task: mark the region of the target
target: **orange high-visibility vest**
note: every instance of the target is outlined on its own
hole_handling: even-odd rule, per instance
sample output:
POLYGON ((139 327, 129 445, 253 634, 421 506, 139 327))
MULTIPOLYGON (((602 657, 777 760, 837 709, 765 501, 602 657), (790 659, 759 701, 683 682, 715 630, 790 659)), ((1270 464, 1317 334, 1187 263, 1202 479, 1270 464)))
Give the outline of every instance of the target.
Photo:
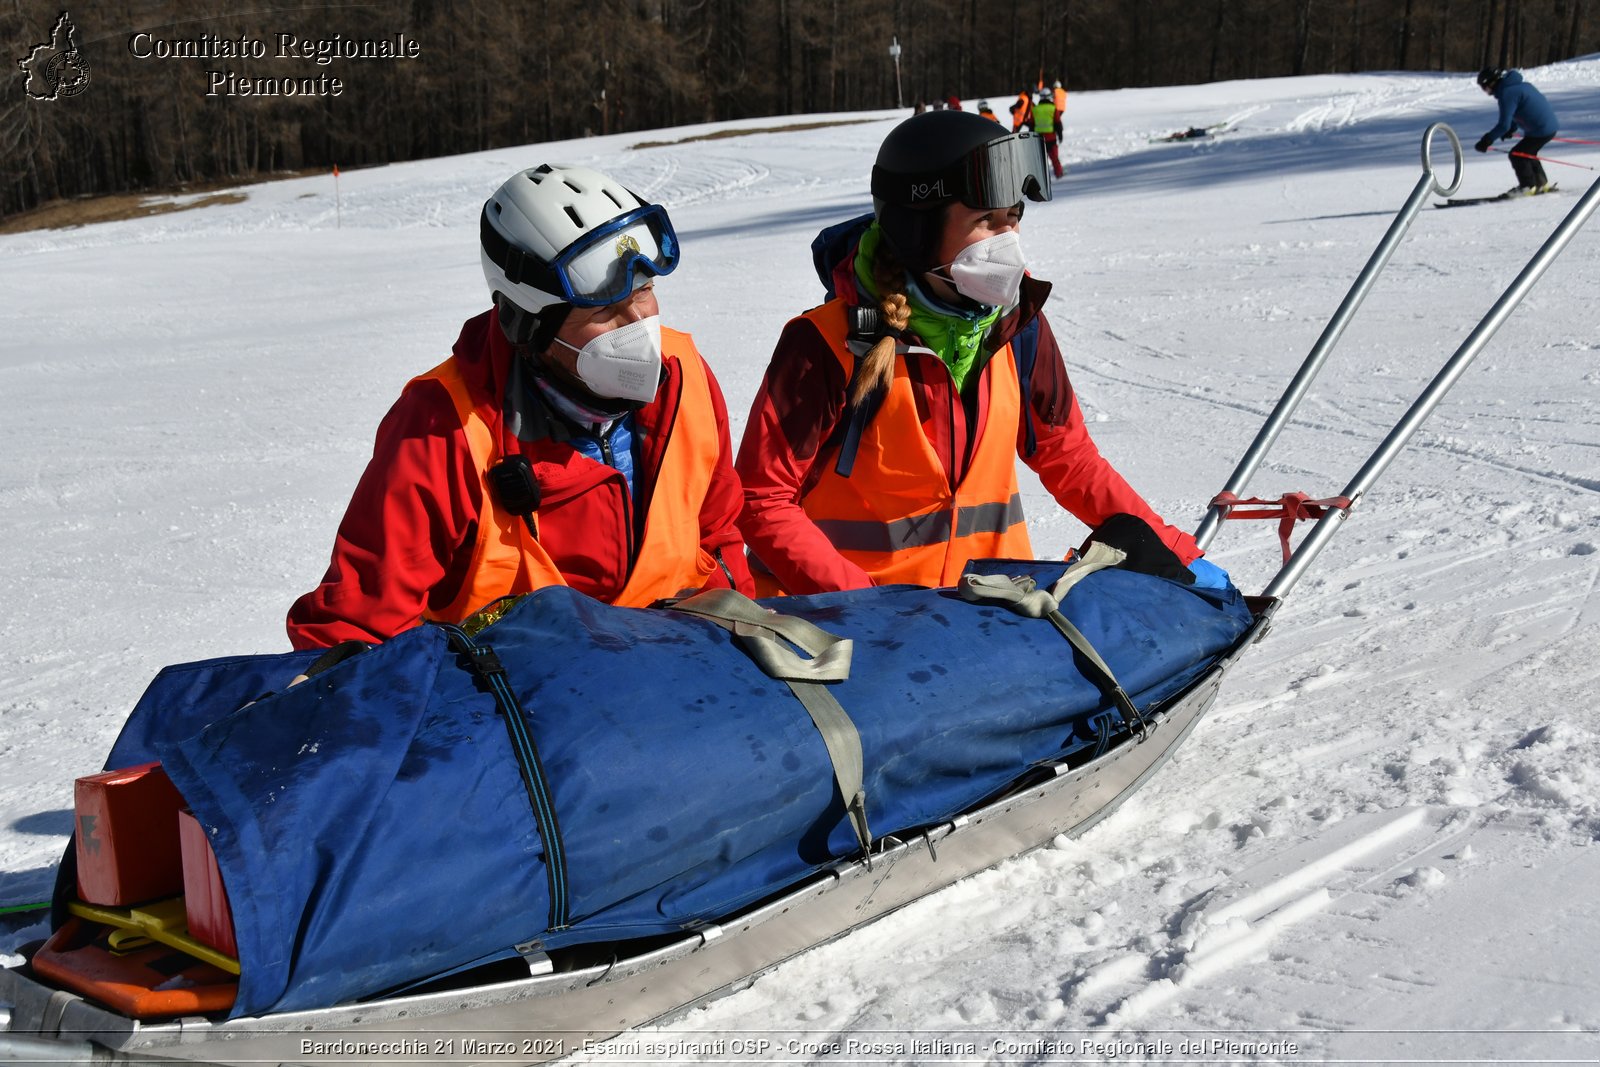
POLYGON ((1061 114, 1065 109, 1067 98, 1067 91, 1064 87, 1056 86, 1053 90, 1052 95, 1057 114, 1058 124, 1061 114))
MULTIPOLYGON (((720 448, 706 366, 687 334, 662 328, 663 358, 678 359, 682 393, 646 518, 639 554, 625 587, 611 603, 618 606, 641 607, 688 590, 699 590, 717 564, 701 546, 700 514, 720 448)), ((487 483, 487 472, 501 458, 498 399, 483 406, 473 398, 454 357, 416 379, 437 381, 447 389, 461 422, 480 482, 482 504, 469 569, 461 590, 445 609, 427 615, 432 621, 459 622, 498 598, 568 583, 521 516, 501 507, 487 483)))
MULTIPOLYGON (((954 586, 968 560, 978 558, 1033 558, 1014 470, 1022 400, 1015 363, 1008 344, 991 357, 982 373, 990 376, 987 418, 964 479, 952 490, 940 459, 922 429, 901 345, 886 398, 862 434, 849 477, 839 475, 830 456, 824 474, 801 502, 804 510, 842 555, 866 571, 879 584, 908 583, 931 587, 954 586)), ((849 379, 856 357, 847 344, 846 304, 836 299, 806 314, 827 340, 849 379)))
POLYGON ((1031 122, 1032 112, 1032 95, 1024 91, 1019 93, 1017 101, 1013 103, 1010 110, 1012 117, 1012 132, 1020 131, 1023 126, 1031 122))

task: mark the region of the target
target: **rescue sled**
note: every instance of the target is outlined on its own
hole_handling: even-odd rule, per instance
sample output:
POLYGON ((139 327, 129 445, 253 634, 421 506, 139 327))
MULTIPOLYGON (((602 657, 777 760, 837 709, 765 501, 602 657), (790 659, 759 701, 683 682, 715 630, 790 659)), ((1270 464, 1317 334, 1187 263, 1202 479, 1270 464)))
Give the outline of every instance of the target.
MULTIPOLYGON (((1600 200, 1596 183, 1338 497, 1259 500, 1239 496, 1430 191, 1448 195, 1461 181, 1460 144, 1446 126, 1424 134, 1424 178, 1196 532, 1204 547, 1226 518, 1278 518, 1285 564, 1259 596, 1191 589, 1164 578, 1128 573, 1103 551, 1071 563, 988 561, 972 566, 960 590, 892 589, 769 602, 804 625, 776 623, 724 598, 685 601, 677 612, 605 609, 561 589, 532 594, 480 629, 414 631, 283 690, 283 672, 307 667, 307 656, 258 657, 173 668, 158 678, 111 756, 118 767, 157 753, 208 836, 232 900, 237 956, 203 959, 183 943, 204 932, 160 907, 107 908, 75 901, 72 865, 64 864, 55 934, 20 967, 0 972, 0 1002, 12 1005, 0 1061, 303 1063, 428 1059, 493 1063, 541 1063, 744 986, 766 970, 970 874, 1099 822, 1150 779, 1214 702, 1225 674, 1264 633, 1306 567, 1600 200), (518 738, 511 706, 538 698, 542 717, 560 717, 561 695, 508 680, 529 653, 562 636, 611 650, 620 666, 641 643, 680 647, 686 687, 731 670, 759 707, 788 709, 787 739, 819 768, 750 779, 793 786, 768 808, 812 812, 809 837, 767 853, 761 864, 708 862, 664 892, 584 886, 552 872, 608 862, 604 842, 576 831, 611 802, 552 806, 549 789, 583 777, 548 736, 518 738), (538 931, 495 952, 429 970, 460 944, 415 945, 431 916, 418 915, 406 930, 361 923, 386 906, 375 888, 391 871, 337 842, 300 843, 305 870, 262 832, 319 819, 363 792, 360 781, 296 794, 285 780, 347 774, 355 764, 324 752, 307 728, 353 699, 404 702, 423 687, 442 698, 426 705, 372 803, 373 824, 402 835, 406 794, 438 764, 464 761, 491 736, 520 755, 481 795, 513 800, 529 830, 484 853, 483 868, 458 874, 457 902, 488 942, 509 941, 494 925, 538 931), (1073 667, 1087 688, 1077 710, 1006 725, 1004 701, 961 707, 989 753, 972 776, 945 771, 933 796, 885 774, 886 752, 941 751, 932 737, 894 733, 893 689, 933 708, 980 670, 957 649, 939 654, 966 664, 958 679, 892 677, 906 637, 953 627, 999 632, 1019 675, 1073 667), (246 888, 260 872, 284 877, 283 898, 321 909, 328 870, 340 866, 341 899, 289 930, 268 914, 285 902, 246 888), (1442 189, 1428 157, 1432 137, 1442 128, 1455 149, 1456 181, 1442 189), (856 677, 881 695, 868 701, 838 683, 839 637, 854 643, 856 677), (1192 645, 1152 673, 1140 674, 1148 646, 1192 645), (481 898, 491 884, 522 901, 510 918, 481 898), (282 774, 284 745, 298 740, 305 774, 282 774), (297 796, 316 797, 296 814, 235 818, 230 813, 294 807, 297 796), (1299 518, 1318 521, 1293 551, 1288 531, 1299 518), (501 877, 515 859, 539 877, 501 877), (280 936, 299 957, 272 960, 280 936), (154 993, 180 994, 153 1007, 140 999, 154 993), (869 616, 886 620, 868 631, 851 624, 869 616), (398 670, 411 680, 376 692, 398 670), (352 997, 348 983, 384 983, 352 997), (247 757, 222 775, 215 761, 247 757), (179 730, 150 701, 184 720, 179 730)), ((672 847, 629 844, 628 865, 705 846, 699 838, 672 847)), ((495 805, 473 808, 469 789, 462 838, 493 821, 495 805)), ((657 715, 679 732, 696 712, 678 697, 657 715)), ((361 740, 382 754, 390 720, 373 715, 361 740)), ((722 821, 751 827, 765 812, 722 821)), ((1003 679, 980 678, 985 692, 1003 689, 1003 679)), ((361 723, 365 703, 344 718, 361 723)))
MULTIPOLYGON (((515 1034, 513 1055, 484 1057, 495 1062, 532 1062, 557 1057, 730 988, 812 945, 827 941, 948 883, 1102 819, 1163 763, 1215 698, 1223 673, 1265 627, 1275 603, 1246 604, 1235 589, 1192 591, 1166 579, 1095 567, 1097 550, 1070 568, 1060 562, 988 564, 992 595, 983 589, 983 575, 972 574, 976 601, 951 591, 893 587, 879 591, 774 601, 789 619, 832 617, 835 631, 854 634, 856 669, 872 666, 875 679, 905 673, 885 667, 898 656, 926 662, 933 631, 954 628, 964 643, 981 628, 1003 635, 1018 669, 1029 659, 1070 667, 1080 657, 1066 634, 1095 643, 1119 625, 1148 633, 1158 622, 1125 602, 1152 592, 1161 613, 1186 612, 1205 633, 1197 647, 1224 640, 1182 677, 1146 679, 1139 674, 1140 650, 1106 648, 1103 661, 1127 688, 1117 697, 1106 680, 1088 712, 1003 726, 1004 711, 959 703, 934 720, 941 688, 916 682, 927 706, 889 706, 887 719, 907 729, 895 735, 845 686, 830 687, 859 730, 864 770, 850 776, 847 758, 814 753, 828 745, 797 736, 810 729, 796 698, 756 691, 761 718, 792 740, 797 766, 737 784, 736 789, 775 790, 757 798, 764 819, 781 819, 785 809, 826 810, 813 847, 835 855, 771 893, 766 871, 806 859, 785 847, 761 858, 756 900, 719 914, 715 886, 745 879, 736 863, 718 871, 710 858, 694 864, 694 883, 657 891, 619 892, 613 905, 586 904, 579 874, 571 876, 569 921, 546 921, 545 880, 522 886, 532 904, 501 910, 494 870, 465 871, 454 896, 476 902, 467 914, 417 916, 404 931, 367 927, 387 922, 373 879, 390 878, 389 868, 319 872, 304 895, 293 884, 299 858, 267 841, 246 848, 283 878, 281 897, 309 902, 289 926, 252 931, 248 912, 286 905, 277 893, 253 890, 249 862, 214 832, 238 923, 242 983, 232 989, 216 964, 182 958, 178 942, 153 941, 119 957, 94 924, 138 919, 143 908, 101 908, 68 902, 70 916, 24 969, 8 973, 1 995, 13 1003, 12 1044, 20 1031, 60 1041, 86 1042, 121 1056, 156 1056, 231 1063, 318 1062, 364 1042, 399 1055, 407 1050, 463 1048, 494 1033, 515 1034), (512 930, 547 929, 494 959, 435 975, 424 958, 383 978, 382 959, 363 960, 359 941, 380 941, 398 932, 423 941, 450 927, 493 943, 507 938, 492 927, 508 921, 512 930), (317 895, 336 880, 341 895, 363 897, 358 907, 333 906, 348 930, 324 929, 317 895), (1078 579, 1059 601, 1008 577, 1020 570, 1078 579), (917 822, 916 805, 941 805, 940 792, 991 794, 935 820, 917 822), (380 984, 405 974, 428 979, 401 991, 346 999, 342 983, 380 984), (850 625, 851 611, 894 612, 900 623, 883 635, 860 633, 850 625), (278 932, 296 957, 278 985, 251 972, 273 970, 259 961, 275 953, 278 932), (941 748, 973 765, 971 773, 954 773, 942 758, 908 750, 941 748), (914 764, 896 802, 892 749, 914 764), (1035 736, 1061 756, 1037 760, 1027 738, 1035 736), (624 935, 587 933, 579 912, 624 935), (1117 604, 1116 619, 1097 619, 1093 603, 1117 604), (1036 599, 1034 615, 1013 611, 1007 602, 1036 599), (928 730, 947 734, 968 719, 968 734, 942 740, 928 730), (277 1004, 309 1003, 314 1007, 277 1011, 277 1004), (995 790, 985 780, 996 773, 1008 778, 995 790), (860 825, 858 807, 882 829, 860 825), (828 766, 822 777, 806 771, 814 762, 828 766), (714 897, 700 914, 696 913, 696 897, 714 897), (361 978, 368 965, 378 967, 379 978, 361 978), (275 1010, 238 1009, 265 1002, 275 1010)), ((691 598, 677 612, 606 608, 559 587, 523 598, 503 618, 469 637, 475 648, 492 648, 512 676, 524 660, 514 633, 523 624, 536 645, 559 630, 635 624, 640 634, 694 631, 685 639, 707 645, 734 639, 714 624, 678 614, 714 610, 725 597, 691 598)), ((632 782, 592 784, 604 802, 587 806, 561 794, 579 770, 570 766, 554 733, 562 713, 546 702, 538 746, 562 819, 552 835, 566 843, 566 866, 577 873, 606 861, 586 839, 605 818, 598 810, 637 790, 632 782)), ((439 636, 422 632, 411 642, 392 641, 227 718, 230 737, 274 719, 302 750, 304 733, 293 696, 314 705, 321 685, 323 706, 362 660, 402 656, 406 645, 425 646, 439 636)), ((204 796, 205 780, 179 764, 214 740, 246 792, 257 768, 220 738, 165 746, 163 762, 201 822, 228 823, 233 808, 204 796)), ((452 719, 454 786, 487 775, 481 797, 521 797, 515 772, 496 780, 465 751, 475 746, 459 732, 466 717, 452 719)), ((151 688, 155 707, 218 664, 172 668, 151 688)), ((647 832, 627 846, 627 867, 647 871, 663 854, 679 857, 695 843, 650 854, 647 832)), ((341 824, 348 798, 322 791, 305 818, 341 824)), ((419 775, 376 773, 352 790, 402 794, 419 775)), ((456 829, 458 802, 470 818, 492 819, 469 798, 453 799, 438 833, 456 829)), ((273 810, 294 805, 294 773, 273 776, 273 810)), ((142 721, 137 711, 112 760, 140 750, 142 721)), ((525 851, 515 848, 477 857, 486 869, 524 860, 525 851)), ((1021 691, 1032 682, 972 678, 974 689, 1021 691)), ((670 709, 657 709, 664 733, 647 739, 650 747, 683 728, 670 709)), ((382 765, 387 751, 381 739, 364 738, 363 755, 382 765)), ((733 824, 761 821, 750 813, 726 816, 729 838, 745 832, 733 824)), ((269 741, 259 758, 281 769, 282 750, 269 741)), ((265 815, 252 797, 248 804, 267 835, 277 810, 265 815)), ((470 681, 446 690, 450 705, 476 689, 470 681)), ((675 822, 695 826, 695 801, 686 801, 675 822)), ((490 712, 482 736, 496 748, 500 739, 490 712)), ((707 674, 697 647, 676 650, 707 674)), ((361 828, 401 833, 379 816, 361 828)), ((758 685, 753 677, 740 676, 723 693, 758 685)), ((395 861, 418 866, 411 841, 395 861)), ((342 742, 316 730, 317 743, 336 750, 342 742)), ((440 951, 479 955, 478 950, 454 942, 440 951)), ((261 671, 297 665, 265 656, 261 671)), ((398 817, 413 807, 401 795, 394 809, 398 817)), ((726 850, 760 854, 757 848, 728 844, 726 850)), ((339 844, 320 840, 308 856, 339 844)), ((160 934, 160 916, 148 917, 148 927, 160 934)), ((834 658, 823 646, 811 662, 834 658)), ((976 655, 1000 659, 992 645, 976 655)), ((463 656, 446 642, 445 659, 463 656)), ((737 735, 760 726, 741 723, 737 735)), ((725 753, 712 764, 734 762, 725 753)))

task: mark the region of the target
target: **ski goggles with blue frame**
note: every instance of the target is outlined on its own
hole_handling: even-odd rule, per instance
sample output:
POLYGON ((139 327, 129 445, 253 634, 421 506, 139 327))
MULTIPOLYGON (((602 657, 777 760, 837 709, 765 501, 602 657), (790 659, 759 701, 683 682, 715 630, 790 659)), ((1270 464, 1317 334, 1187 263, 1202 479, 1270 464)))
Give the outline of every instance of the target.
POLYGON ((1025 131, 1014 134, 1004 134, 970 151, 944 171, 911 175, 892 172, 873 167, 872 196, 910 207, 934 207, 955 199, 973 209, 990 210, 1009 208, 1025 200, 1050 201, 1052 193, 1043 138, 1025 131))
POLYGON ((648 204, 629 211, 580 236, 548 262, 511 245, 491 224, 486 206, 480 225, 481 244, 489 258, 504 271, 511 284, 527 284, 576 306, 597 307, 619 302, 636 289, 636 270, 654 277, 671 273, 679 263, 679 243, 666 212, 660 205, 648 204))

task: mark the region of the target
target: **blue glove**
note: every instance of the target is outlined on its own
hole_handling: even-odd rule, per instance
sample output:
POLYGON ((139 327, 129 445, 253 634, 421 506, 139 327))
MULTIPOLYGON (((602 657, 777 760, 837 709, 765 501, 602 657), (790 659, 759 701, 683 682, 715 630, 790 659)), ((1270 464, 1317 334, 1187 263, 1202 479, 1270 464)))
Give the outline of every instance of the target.
POLYGON ((1189 564, 1188 569, 1194 575, 1196 588, 1221 590, 1229 588, 1232 584, 1227 572, 1202 556, 1189 564))

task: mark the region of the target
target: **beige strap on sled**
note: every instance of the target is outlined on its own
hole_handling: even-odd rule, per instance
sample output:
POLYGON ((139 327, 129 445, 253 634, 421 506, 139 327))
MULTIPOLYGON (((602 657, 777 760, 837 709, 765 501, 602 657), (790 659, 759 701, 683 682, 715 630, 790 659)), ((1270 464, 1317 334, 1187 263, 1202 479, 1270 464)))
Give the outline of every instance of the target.
POLYGON ((725 628, 768 676, 785 682, 807 712, 821 736, 833 766, 836 783, 863 852, 869 852, 871 842, 864 793, 864 762, 858 729, 826 685, 848 679, 853 642, 831 634, 803 619, 771 612, 734 589, 707 590, 670 605, 673 609, 704 618, 725 628))
POLYGON ((1104 660, 1078 628, 1059 611, 1059 604, 1079 581, 1096 571, 1119 565, 1126 557, 1126 552, 1099 541, 1093 543, 1047 592, 1037 588, 1033 578, 998 575, 963 575, 958 586, 959 595, 970 602, 998 604, 1026 617, 1047 619, 1092 666, 1099 675, 1099 680, 1121 712, 1129 726, 1142 739, 1147 731, 1145 720, 1104 660))

